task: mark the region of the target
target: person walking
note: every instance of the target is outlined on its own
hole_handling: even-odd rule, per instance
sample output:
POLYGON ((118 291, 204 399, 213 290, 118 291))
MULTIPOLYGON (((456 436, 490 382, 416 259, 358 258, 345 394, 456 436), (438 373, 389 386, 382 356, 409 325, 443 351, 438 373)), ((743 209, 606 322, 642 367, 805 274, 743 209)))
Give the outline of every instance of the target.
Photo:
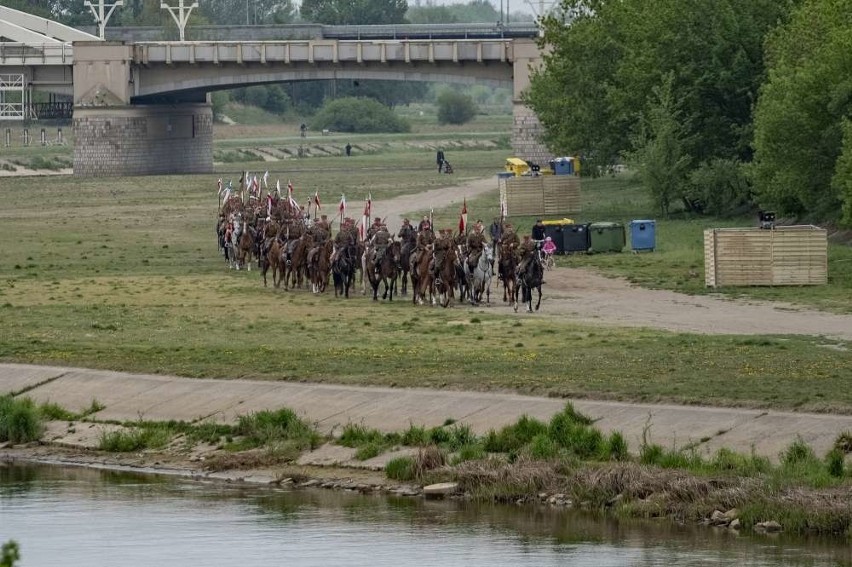
POLYGON ((437 152, 436 157, 438 173, 442 172, 445 160, 445 156, 443 150, 438 148, 437 152))

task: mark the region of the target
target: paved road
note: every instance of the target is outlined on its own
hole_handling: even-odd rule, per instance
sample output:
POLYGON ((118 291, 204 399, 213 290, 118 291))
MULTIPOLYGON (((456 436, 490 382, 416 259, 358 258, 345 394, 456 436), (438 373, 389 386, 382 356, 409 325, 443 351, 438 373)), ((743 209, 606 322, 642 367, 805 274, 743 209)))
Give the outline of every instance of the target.
MULTIPOLYGON (((22 393, 40 402, 55 402, 72 411, 79 411, 90 406, 94 398, 106 407, 94 416, 103 420, 211 420, 234 423, 237 416, 260 410, 288 407, 317 424, 323 431, 331 431, 351 422, 386 431, 400 431, 412 424, 431 426, 441 425, 449 418, 471 426, 479 435, 514 421, 523 414, 546 420, 564 407, 565 400, 508 394, 385 388, 374 388, 264 381, 195 379, 57 367, 0 364, 0 393, 22 393)), ((799 436, 821 455, 827 451, 839 433, 852 430, 852 416, 841 416, 738 409, 639 404, 575 400, 574 407, 596 420, 597 426, 605 432, 617 430, 624 434, 633 450, 637 449, 644 429, 649 423, 652 441, 667 447, 698 443, 701 451, 713 452, 722 446, 744 452, 754 450, 759 454, 774 458, 799 436)))

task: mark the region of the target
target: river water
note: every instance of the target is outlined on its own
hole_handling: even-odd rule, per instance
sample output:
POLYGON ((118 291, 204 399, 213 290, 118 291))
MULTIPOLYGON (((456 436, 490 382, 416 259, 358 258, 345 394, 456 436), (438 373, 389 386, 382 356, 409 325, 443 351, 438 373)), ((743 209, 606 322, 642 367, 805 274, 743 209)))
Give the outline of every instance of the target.
POLYGON ((264 566, 467 566, 656 566, 729 565, 752 566, 808 565, 852 565, 852 550, 841 541, 742 536, 706 528, 673 526, 670 522, 618 521, 575 511, 422 500, 309 489, 284 489, 199 483, 175 478, 84 469, 0 464, 0 542, 15 538, 22 548, 21 567, 264 566))

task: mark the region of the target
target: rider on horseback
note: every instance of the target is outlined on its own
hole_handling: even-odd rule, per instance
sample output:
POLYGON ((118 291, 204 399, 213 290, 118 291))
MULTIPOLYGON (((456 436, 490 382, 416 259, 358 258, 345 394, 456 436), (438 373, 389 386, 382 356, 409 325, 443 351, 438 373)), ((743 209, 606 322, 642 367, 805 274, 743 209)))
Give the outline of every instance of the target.
POLYGON ((423 253, 427 250, 427 247, 433 244, 436 238, 426 217, 424 219, 419 225, 419 232, 416 238, 416 244, 413 257, 412 266, 418 266, 423 253))
POLYGON ((440 271, 447 253, 452 247, 454 243, 450 229, 442 229, 439 231, 439 235, 434 242, 434 257, 432 265, 432 269, 433 275, 436 280, 439 280, 440 271))
POLYGON ((484 227, 481 220, 477 220, 467 237, 468 259, 468 273, 472 274, 478 263, 485 244, 485 238, 484 227))
POLYGON ((530 235, 524 235, 524 239, 519 249, 521 259, 516 271, 518 275, 524 274, 531 261, 534 259, 538 246, 537 242, 531 239, 530 235))
POLYGON ((414 229, 410 224, 410 220, 407 218, 405 218, 397 236, 404 242, 412 241, 415 240, 416 236, 414 229))
POLYGON ((392 237, 385 224, 381 224, 372 237, 370 242, 374 250, 374 270, 378 275, 380 268, 380 266, 392 237))

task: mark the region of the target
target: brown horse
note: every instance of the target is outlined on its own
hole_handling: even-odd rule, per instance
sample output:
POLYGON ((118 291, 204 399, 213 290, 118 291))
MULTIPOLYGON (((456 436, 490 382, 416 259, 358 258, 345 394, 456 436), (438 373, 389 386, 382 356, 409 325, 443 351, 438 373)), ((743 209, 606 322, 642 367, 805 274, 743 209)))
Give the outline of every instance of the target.
POLYGON ((324 242, 314 247, 309 254, 308 271, 313 293, 323 293, 327 286, 329 280, 330 262, 332 252, 333 244, 330 239, 326 239, 324 242))
POLYGON ((243 225, 236 252, 237 260, 237 271, 243 267, 250 271, 252 258, 254 253, 255 241, 255 229, 249 225, 248 221, 243 221, 243 225))
POLYGON ((504 245, 501 248, 498 269, 499 277, 503 283, 504 291, 503 301, 515 304, 517 300, 517 284, 515 271, 517 266, 517 258, 512 248, 504 245))
POLYGON ((456 287, 457 279, 456 260, 457 262, 456 246, 451 246, 445 253, 439 265, 437 256, 436 258, 434 286, 435 294, 443 308, 447 308, 454 297, 454 288, 456 287))
POLYGON ((267 270, 272 269, 273 283, 274 287, 279 288, 281 281, 278 276, 280 270, 283 279, 283 270, 281 266, 281 254, 283 247, 282 242, 275 236, 266 254, 266 259, 261 268, 265 288, 267 285, 267 270))
POLYGON ((395 241, 389 244, 379 265, 378 273, 372 269, 373 262, 371 254, 367 265, 367 275, 373 290, 373 300, 377 302, 378 290, 380 284, 384 284, 384 289, 383 298, 392 301, 399 272, 399 266, 401 258, 401 245, 399 241, 395 241))
POLYGON ((434 304, 433 285, 433 277, 430 269, 430 265, 433 257, 433 246, 429 245, 421 253, 419 259, 415 257, 417 252, 412 252, 409 261, 411 268, 411 273, 413 296, 412 300, 414 304, 423 304, 426 300, 426 294, 428 293, 429 304, 434 304))
POLYGON ((286 263, 286 272, 284 278, 284 283, 285 289, 289 288, 293 289, 302 287, 307 275, 307 258, 308 252, 313 246, 313 237, 308 234, 304 234, 297 240, 291 240, 288 244, 287 248, 288 254, 288 260, 286 263))

